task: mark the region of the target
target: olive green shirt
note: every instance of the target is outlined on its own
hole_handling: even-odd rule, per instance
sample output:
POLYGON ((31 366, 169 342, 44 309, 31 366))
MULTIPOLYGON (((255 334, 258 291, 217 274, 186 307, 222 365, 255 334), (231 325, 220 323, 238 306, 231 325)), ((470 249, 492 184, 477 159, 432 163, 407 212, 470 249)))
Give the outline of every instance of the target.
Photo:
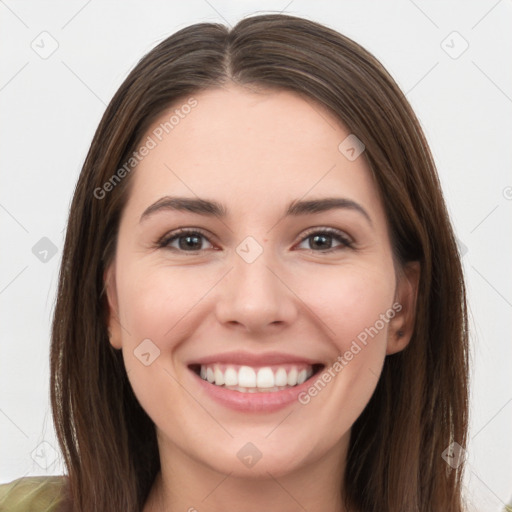
POLYGON ((11 482, 0 485, 0 512, 59 512, 62 504, 65 502, 65 488, 67 481, 67 476, 32 476, 19 478, 11 482))
MULTIPOLYGON (((31 477, 23 477, 6 484, 0 484, 0 512, 59 512, 59 508, 64 502, 64 488, 67 481, 67 476, 35 476, 31 477)), ((503 508, 503 512, 512 512, 512 503, 503 508)))

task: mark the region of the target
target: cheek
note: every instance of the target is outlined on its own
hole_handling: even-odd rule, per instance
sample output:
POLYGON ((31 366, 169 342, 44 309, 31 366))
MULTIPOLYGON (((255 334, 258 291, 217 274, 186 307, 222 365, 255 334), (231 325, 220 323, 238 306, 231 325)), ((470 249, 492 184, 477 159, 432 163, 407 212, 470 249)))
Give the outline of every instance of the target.
POLYGON ((209 306, 205 296, 219 280, 219 275, 207 268, 202 269, 192 266, 180 269, 157 264, 147 265, 140 261, 133 263, 119 261, 117 279, 119 306, 122 325, 122 348, 125 365, 132 387, 140 402, 148 412, 157 416, 162 410, 161 397, 157 396, 156 389, 164 390, 170 401, 170 409, 174 409, 184 397, 177 382, 183 377, 182 372, 188 371, 179 361, 179 348, 190 339, 201 324, 202 315, 209 306))
POLYGON ((374 339, 385 340, 387 329, 387 322, 382 325, 381 316, 386 314, 392 306, 395 290, 394 273, 384 266, 380 267, 373 265, 348 265, 337 268, 331 266, 317 269, 314 274, 303 274, 301 282, 300 296, 304 301, 316 314, 321 321, 327 335, 331 341, 338 349, 341 354, 349 349, 352 340, 359 338, 364 340, 365 335, 376 325, 380 336, 374 335, 374 339))
MULTIPOLYGON (((123 344, 122 349, 125 366, 131 386, 139 402, 156 425, 173 425, 170 421, 172 411, 185 410, 196 405, 183 390, 179 383, 182 377, 180 372, 185 371, 181 366, 173 364, 172 360, 176 353, 177 347, 191 334, 188 330, 193 322, 194 307, 204 293, 201 288, 183 277, 184 273, 174 269, 149 268, 140 263, 136 265, 123 267, 119 265, 118 287, 119 293, 119 306, 123 324, 123 344)), ((185 417, 180 420, 181 430, 174 431, 173 436, 185 443, 186 435, 182 434, 193 429, 192 419, 185 417)))
POLYGON ((167 357, 173 350, 179 339, 176 335, 185 323, 179 319, 186 318, 186 313, 193 305, 193 293, 186 287, 182 287, 179 282, 167 273, 149 269, 142 263, 131 265, 124 265, 121 261, 118 266, 117 282, 120 316, 122 327, 122 349, 126 369, 133 388, 140 401, 146 405, 151 403, 153 385, 159 385, 172 392, 172 377, 166 373, 170 366, 167 362, 167 357))
POLYGON ((308 412, 314 411, 319 424, 330 424, 332 431, 322 442, 327 444, 347 431, 363 410, 375 390, 385 357, 388 322, 394 315, 392 308, 395 288, 394 273, 387 271, 387 267, 365 266, 343 267, 336 271, 315 272, 315 285, 310 281, 305 284, 302 292, 308 304, 320 317, 328 335, 338 354, 300 398, 300 402, 308 412))
POLYGON ((323 402, 330 395, 336 397, 329 405, 325 404, 324 413, 331 416, 332 421, 337 415, 337 407, 342 406, 345 412, 353 411, 344 417, 351 420, 341 428, 349 428, 350 421, 355 420, 366 404, 374 390, 385 358, 388 327, 395 290, 395 277, 391 267, 384 265, 380 266, 374 263, 366 265, 362 264, 341 266, 334 271, 332 267, 319 270, 305 282, 302 292, 308 305, 317 313, 325 327, 325 332, 338 353, 324 372, 323 379, 311 392, 310 398, 322 394, 317 402, 323 402), (323 393, 323 385, 330 388, 333 393, 323 393))
MULTIPOLYGON (((140 342, 140 338, 150 338, 158 344, 165 342, 167 346, 175 339, 180 338, 179 334, 187 324, 187 316, 197 304, 208 288, 208 282, 214 279, 192 272, 185 272, 170 268, 149 268, 140 264, 128 267, 120 272, 118 282, 120 311, 132 343, 140 342)), ((127 331, 122 335, 127 337, 127 331)))

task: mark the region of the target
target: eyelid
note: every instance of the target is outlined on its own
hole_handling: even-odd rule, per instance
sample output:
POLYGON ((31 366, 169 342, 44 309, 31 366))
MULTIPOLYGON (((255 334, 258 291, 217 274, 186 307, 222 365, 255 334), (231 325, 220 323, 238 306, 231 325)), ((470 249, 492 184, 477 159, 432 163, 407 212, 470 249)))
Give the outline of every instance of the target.
MULTIPOLYGON (((313 234, 320 233, 324 233, 332 235, 342 240, 344 245, 352 248, 354 246, 355 242, 353 238, 345 232, 337 228, 317 226, 310 228, 301 234, 300 242, 304 241, 307 238, 313 234)), ((336 248, 332 248, 325 251, 333 250, 336 248)), ((316 252, 323 252, 321 251, 313 251, 316 252)))
MULTIPOLYGON (((182 236, 193 234, 199 234, 203 236, 209 243, 213 245, 213 242, 209 240, 214 237, 209 233, 202 228, 188 227, 182 227, 175 230, 168 232, 158 239, 155 245, 160 248, 166 248, 171 241, 172 240, 177 238, 181 235, 182 236)), ((187 252, 186 250, 181 252, 187 252)), ((195 252, 193 251, 187 251, 190 252, 195 252)))

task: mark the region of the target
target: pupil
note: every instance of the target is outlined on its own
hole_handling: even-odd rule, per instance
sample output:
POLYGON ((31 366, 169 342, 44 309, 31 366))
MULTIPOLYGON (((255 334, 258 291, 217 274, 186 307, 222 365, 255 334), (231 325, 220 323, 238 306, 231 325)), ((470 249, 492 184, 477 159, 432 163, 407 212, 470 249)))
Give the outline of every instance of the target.
POLYGON ((199 249, 200 249, 201 242, 200 241, 198 236, 194 235, 185 235, 187 236, 180 237, 180 249, 198 249, 197 247, 194 247, 194 244, 199 245, 199 249), (186 242, 182 243, 181 240, 186 240, 186 242))
MULTIPOLYGON (((321 241, 323 240, 325 245, 325 240, 330 241, 331 237, 330 235, 316 235, 312 237, 314 238, 313 239, 315 246, 319 240, 321 241)), ((322 248, 324 249, 327 247, 320 247, 322 250, 322 248)), ((320 246, 322 243, 323 242, 320 242, 320 246)), ((327 245, 329 245, 328 243, 327 245)), ((329 248, 328 246, 327 248, 329 248)))

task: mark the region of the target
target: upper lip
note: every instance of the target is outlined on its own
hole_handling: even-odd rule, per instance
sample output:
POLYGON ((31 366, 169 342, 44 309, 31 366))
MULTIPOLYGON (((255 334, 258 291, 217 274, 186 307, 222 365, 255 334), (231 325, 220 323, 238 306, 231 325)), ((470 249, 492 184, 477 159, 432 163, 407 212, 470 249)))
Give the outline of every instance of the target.
POLYGON ((276 352, 258 353, 257 354, 241 351, 226 352, 203 357, 189 362, 189 365, 205 365, 217 363, 253 366, 260 366, 286 364, 300 364, 315 365, 322 364, 320 361, 285 353, 276 352))

